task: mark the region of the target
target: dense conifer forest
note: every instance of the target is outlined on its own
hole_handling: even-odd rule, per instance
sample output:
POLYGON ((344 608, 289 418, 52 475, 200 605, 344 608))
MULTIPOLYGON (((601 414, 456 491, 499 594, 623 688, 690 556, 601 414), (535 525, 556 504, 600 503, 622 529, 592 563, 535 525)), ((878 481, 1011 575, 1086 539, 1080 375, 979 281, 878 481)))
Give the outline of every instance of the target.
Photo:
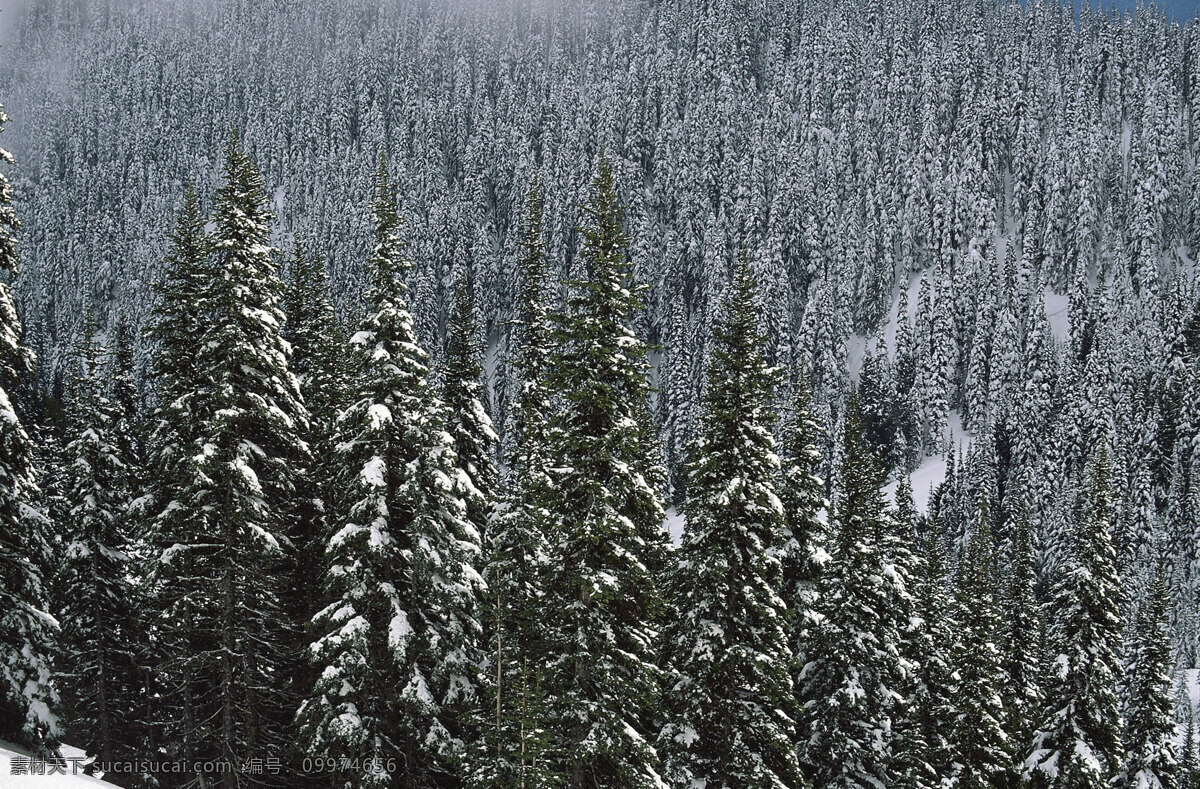
POLYGON ((0 737, 0 755, 58 765, 81 748, 107 781, 128 787, 726 787, 1178 789, 1200 786, 1196 725, 1200 658, 1200 25, 1145 6, 1125 13, 1013 0, 31 0, 7 12, 0 44, 0 737))

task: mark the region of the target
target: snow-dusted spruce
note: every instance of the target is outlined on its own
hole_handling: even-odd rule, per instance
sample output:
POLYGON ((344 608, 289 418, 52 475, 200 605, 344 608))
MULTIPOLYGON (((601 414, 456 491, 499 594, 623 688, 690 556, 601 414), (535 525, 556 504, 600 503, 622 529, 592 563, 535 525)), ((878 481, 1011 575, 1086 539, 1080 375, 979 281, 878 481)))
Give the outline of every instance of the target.
POLYGON ((1200 768, 1197 764, 1197 736, 1195 718, 1195 710, 1190 697, 1190 691, 1186 684, 1181 681, 1176 694, 1176 717, 1183 732, 1177 742, 1177 786, 1181 789, 1194 789, 1200 785, 1200 768))
POLYGON ((1126 761, 1114 784, 1118 789, 1172 789, 1179 784, 1179 766, 1176 759, 1176 741, 1177 735, 1171 677, 1173 667, 1167 610, 1167 599, 1162 565, 1154 571, 1149 587, 1139 608, 1133 653, 1133 673, 1129 686, 1129 697, 1125 718, 1124 738, 1126 761))
POLYGON ((770 429, 775 416, 769 408, 776 371, 764 362, 754 303, 755 288, 744 253, 734 274, 721 323, 715 327, 699 437, 689 450, 687 524, 671 590, 679 617, 663 628, 666 677, 663 706, 665 722, 659 740, 666 779, 675 786, 739 787, 797 787, 804 784, 795 753, 796 702, 792 679, 791 620, 784 597, 781 556, 789 546, 785 514, 775 488, 780 463, 770 429))
POLYGON ((121 312, 117 317, 112 332, 110 358, 107 364, 108 379, 103 388, 111 401, 114 412, 114 441, 120 456, 126 464, 131 493, 140 492, 145 478, 145 436, 137 382, 135 374, 135 347, 134 330, 127 315, 121 312))
POLYGON ((1050 643, 1053 660, 1040 727, 1034 738, 1032 751, 1024 763, 1031 785, 1056 789, 1080 789, 1107 786, 1121 763, 1122 753, 1120 712, 1116 691, 1121 677, 1119 654, 1121 638, 1121 588, 1114 564, 1114 553, 1109 537, 1111 505, 1108 452, 1102 445, 1094 457, 1080 511, 1076 516, 1067 563, 1054 589, 1050 643))
MULTIPOLYGON (((1039 619, 1042 609, 1036 596, 1036 563, 1030 521, 1025 508, 1021 507, 1009 527, 1010 537, 1005 556, 1000 604, 1002 653, 1001 664, 1003 675, 1000 692, 1005 706, 1005 730, 1016 753, 1032 738, 1043 701, 1042 681, 1043 647, 1045 624, 1039 619)), ((1015 760, 1010 769, 1019 767, 1015 760)))
POLYGON ((292 348, 288 366, 296 377, 310 415, 312 443, 332 430, 341 406, 343 393, 347 383, 343 366, 344 358, 336 312, 330 301, 328 277, 324 256, 297 237, 287 272, 288 277, 283 299, 286 323, 282 334, 292 348))
POLYGON ((548 276, 544 245, 543 205, 539 183, 533 178, 526 191, 519 315, 513 322, 519 390, 511 421, 516 447, 488 530, 486 570, 487 602, 481 613, 487 626, 488 667, 482 729, 470 778, 471 786, 515 786, 533 789, 551 784, 550 761, 542 756, 548 737, 543 679, 546 654, 543 633, 546 616, 544 583, 548 564, 551 515, 546 508, 551 483, 547 468, 549 456, 547 429, 551 409, 546 384, 546 349, 551 333, 545 302, 548 276))
POLYGON ((139 709, 140 613, 131 576, 129 506, 132 498, 133 464, 118 432, 122 425, 118 405, 104 393, 105 379, 115 372, 116 360, 101 363, 108 350, 95 344, 89 322, 78 351, 79 369, 70 384, 68 406, 68 443, 65 449, 67 517, 60 527, 65 545, 56 585, 62 601, 59 617, 62 629, 58 678, 63 701, 64 729, 73 744, 104 760, 144 758, 134 720, 139 709))
POLYGON ((469 520, 479 533, 483 534, 492 509, 497 477, 495 449, 498 438, 483 403, 486 390, 481 359, 485 348, 480 340, 472 282, 465 275, 458 284, 447 330, 448 335, 442 395, 448 420, 447 429, 452 436, 459 468, 473 483, 465 492, 469 520))
MULTIPOLYGON (((12 204, 12 188, 5 174, 0 170, 0 739, 43 753, 55 748, 59 731, 55 710, 58 700, 52 681, 50 661, 57 634, 57 624, 49 614, 43 577, 49 556, 45 518, 30 505, 38 493, 32 461, 33 446, 11 399, 16 388, 31 385, 34 359, 32 352, 22 344, 22 326, 17 314, 11 286, 18 262, 15 234, 20 225, 12 204)), ((0 147, 0 164, 11 164, 13 160, 8 151, 0 147)), ((0 132, 8 119, 0 105, 0 132)))
MULTIPOLYGON (((306 428, 307 417, 294 376, 288 371, 279 300, 283 286, 276 275, 261 176, 233 132, 225 154, 222 184, 216 194, 207 263, 200 267, 208 282, 169 285, 160 314, 178 319, 174 327, 195 329, 190 337, 160 328, 160 355, 194 356, 192 368, 171 369, 171 384, 190 382, 191 391, 164 388, 164 442, 183 442, 174 450, 164 449, 166 481, 156 536, 162 548, 154 574, 167 660, 187 686, 171 699, 190 699, 192 718, 172 743, 185 744, 203 758, 234 761, 280 754, 294 710, 287 669, 291 622, 281 615, 280 599, 289 582, 292 557, 290 515, 295 494, 293 468, 306 462, 308 452, 298 433, 306 428), (191 306, 171 303, 179 295, 196 298, 191 306)), ((185 207, 171 265, 202 250, 195 207, 185 207)), ((223 785, 234 785, 236 773, 227 773, 223 785)), ((169 369, 178 362, 159 361, 169 369)))
MULTIPOLYGON (((905 745, 903 741, 903 728, 921 712, 915 709, 912 701, 920 656, 912 654, 908 640, 915 621, 915 603, 911 591, 920 568, 921 558, 913 549, 916 516, 909 508, 904 498, 899 498, 900 505, 894 509, 888 508, 885 517, 881 520, 879 545, 888 600, 883 609, 882 632, 896 634, 898 640, 895 647, 899 659, 897 666, 899 680, 894 689, 897 695, 895 707, 891 712, 890 731, 885 740, 891 764, 890 770, 895 780, 902 781, 907 774, 907 766, 899 756, 905 745)), ((897 491, 897 495, 911 495, 906 488, 897 491)), ((868 449, 871 458, 877 462, 877 457, 868 449)))
POLYGON ((957 636, 951 659, 957 675, 957 685, 954 699, 955 713, 950 732, 953 754, 951 777, 954 786, 981 789, 994 786, 1013 761, 1013 746, 1004 729, 1004 708, 1000 690, 1002 683, 1001 655, 998 643, 1000 619, 995 600, 995 552, 986 498, 981 498, 977 520, 964 551, 960 555, 955 587, 954 620, 957 636))
POLYGON ((654 621, 663 602, 649 561, 663 530, 664 510, 656 490, 646 481, 651 472, 645 430, 639 422, 648 390, 646 348, 629 326, 640 305, 641 288, 634 286, 611 165, 602 158, 585 209, 582 256, 587 278, 577 284, 557 322, 550 381, 563 406, 551 425, 553 487, 548 505, 555 519, 545 611, 554 613, 544 623, 550 655, 545 677, 552 738, 548 755, 570 786, 661 787, 657 754, 651 742, 649 719, 656 702, 660 672, 655 664, 657 633, 654 621))
MULTIPOLYGON (((334 476, 335 461, 333 447, 336 420, 345 404, 350 379, 346 366, 345 339, 329 296, 329 286, 324 257, 321 252, 297 238, 288 268, 288 278, 282 302, 287 317, 282 336, 290 345, 289 368, 296 377, 309 415, 309 427, 303 436, 313 456, 312 470, 309 474, 309 495, 302 497, 300 515, 312 519, 307 535, 302 535, 296 546, 303 564, 310 561, 312 572, 321 564, 320 558, 324 551, 324 524, 334 507, 339 491, 334 476), (310 540, 320 540, 320 545, 312 545, 310 540)), ((314 589, 319 588, 319 579, 315 579, 314 589)))
MULTIPOLYGON (((299 694, 307 694, 316 678, 307 651, 312 638, 311 619, 319 611, 330 513, 336 510, 340 492, 336 471, 334 424, 345 397, 347 382, 344 343, 328 293, 328 282, 322 255, 297 238, 288 269, 288 281, 282 298, 287 320, 282 333, 290 348, 288 367, 295 375, 310 418, 307 430, 302 435, 312 454, 311 469, 296 469, 305 476, 298 480, 292 534, 296 559, 284 602, 285 612, 294 624, 293 664, 288 670, 299 694)), ((294 752, 293 757, 303 760, 304 752, 294 752)))
POLYGON ((149 479, 147 430, 150 424, 143 412, 136 372, 135 331, 127 315, 121 312, 112 331, 111 355, 106 366, 106 390, 114 411, 113 442, 124 464, 129 486, 123 531, 125 550, 131 565, 134 580, 132 618, 125 626, 126 647, 132 651, 135 689, 132 713, 133 729, 127 743, 143 752, 157 751, 156 708, 162 687, 156 669, 154 611, 147 603, 145 580, 154 548, 146 540, 147 504, 152 500, 145 495, 149 479))
MULTIPOLYGON (((920 550, 913 574, 913 618, 903 633, 903 654, 917 666, 908 685, 908 710, 895 728, 898 739, 895 760, 896 786, 905 789, 931 789, 940 785, 941 778, 950 776, 952 759, 951 731, 955 715, 955 681, 952 653, 956 644, 951 601, 948 591, 943 550, 938 535, 927 529, 920 537, 920 550)), ((898 504, 902 511, 911 500, 911 491, 905 483, 897 493, 898 504)))
POLYGON ((819 515, 827 506, 823 481, 818 474, 822 460, 818 447, 823 432, 811 414, 808 388, 802 380, 795 383, 783 430, 781 461, 777 490, 783 510, 785 542, 781 552, 782 574, 781 595, 792 615, 790 646, 793 653, 792 679, 795 686, 799 687, 799 673, 804 663, 805 644, 811 627, 816 621, 817 590, 822 572, 829 559, 827 530, 819 515))
POLYGON ((203 629, 213 624, 200 616, 211 608, 213 591, 199 574, 209 563, 187 546, 209 533, 208 512, 192 505, 191 483, 196 474, 195 446, 201 423, 203 384, 194 345, 203 328, 201 309, 214 278, 210 276, 208 245, 197 194, 189 184, 174 228, 162 278, 155 286, 157 297, 150 333, 154 346, 151 368, 158 405, 151 417, 148 453, 153 473, 148 476, 145 506, 149 509, 147 548, 150 553, 145 592, 150 600, 146 625, 155 648, 152 657, 162 692, 154 710, 153 723, 165 738, 169 755, 185 759, 197 758, 201 752, 201 723, 211 715, 211 695, 203 691, 201 683, 213 680, 201 670, 213 657, 206 653, 203 629))
POLYGON ((298 716, 302 742, 309 756, 350 760, 330 778, 338 787, 453 786, 463 753, 467 712, 477 700, 480 627, 476 608, 483 582, 474 567, 479 558, 478 534, 468 519, 463 497, 471 482, 458 471, 451 437, 443 430, 443 407, 429 387, 427 358, 416 341, 404 277, 410 267, 397 234, 400 218, 385 163, 381 160, 372 212, 377 235, 368 263, 371 284, 365 321, 351 339, 353 400, 338 419, 340 480, 347 492, 349 509, 334 515, 326 555, 325 591, 327 605, 313 618, 317 636, 311 652, 320 673, 298 716))
POLYGON ((799 692, 803 705, 800 752, 815 785, 830 787, 885 787, 895 779, 891 762, 893 717, 899 710, 905 674, 894 607, 909 597, 905 579, 885 553, 890 516, 882 497, 878 465, 863 443, 857 405, 853 395, 846 409, 840 482, 832 519, 835 531, 830 559, 818 590, 817 610, 821 620, 811 631, 799 692))
MULTIPOLYGON (((664 2, 625 4, 615 19, 508 8, 421 15, 409 3, 345 2, 272 6, 258 14, 224 13, 218 4, 187 15, 123 6, 79 26, 68 5, 8 17, 22 32, 2 50, 14 102, 57 112, 55 123, 23 123, 4 134, 37 155, 25 164, 22 298, 30 343, 47 351, 38 370, 44 391, 63 376, 64 344, 81 318, 81 293, 103 293, 139 323, 158 245, 176 180, 216 175, 195 162, 211 131, 196 122, 216 103, 246 124, 279 195, 280 226, 310 228, 328 254, 334 302, 356 303, 367 224, 354 216, 370 175, 364 160, 347 165, 346 152, 385 146, 401 155, 414 221, 414 310, 439 349, 438 318, 448 312, 447 261, 473 270, 482 321, 500 326, 510 317, 517 284, 517 203, 531 169, 545 168, 550 269, 567 270, 578 258, 570 211, 600 145, 619 154, 636 191, 637 258, 652 291, 644 325, 664 345, 660 410, 673 482, 679 480, 681 436, 689 436, 718 282, 736 245, 745 244, 761 281, 768 348, 813 371, 817 407, 845 397, 850 329, 895 352, 868 356, 875 373, 890 368, 902 429, 875 437, 911 460, 943 402, 980 439, 995 421, 1009 446, 999 472, 1007 492, 1026 486, 1019 472, 1035 467, 1030 515, 1038 544, 1059 522, 1064 479, 1046 467, 1085 464, 1089 441, 1057 442, 1063 410, 1092 434, 1098 419, 1111 426, 1119 510, 1137 504, 1141 525, 1166 518, 1175 557, 1168 580, 1180 658, 1195 659, 1193 451, 1197 429, 1196 258, 1200 185, 1188 119, 1200 112, 1200 92, 1190 87, 1200 49, 1196 28, 1153 12, 1073 15, 1055 3, 798 3, 664 2), (84 103, 47 83, 68 62, 84 103), (216 30, 229 47, 208 47, 195 26, 216 30), (489 79, 460 79, 463 63, 478 64, 489 79), (141 91, 171 98, 170 110, 136 98, 141 91), (903 304, 892 344, 877 341, 891 332, 896 296, 903 304), (70 129, 95 132, 79 152, 70 129), (1090 370, 1087 386, 1070 382, 1076 367, 1090 370), (584 67, 614 58, 629 68, 584 67), (96 191, 118 172, 121 188, 96 191), (310 121, 316 106, 330 108, 319 124, 310 121)), ((1011 495, 994 500, 997 525, 1014 522, 1011 495)), ((497 421, 508 425, 508 398, 497 401, 497 421)))

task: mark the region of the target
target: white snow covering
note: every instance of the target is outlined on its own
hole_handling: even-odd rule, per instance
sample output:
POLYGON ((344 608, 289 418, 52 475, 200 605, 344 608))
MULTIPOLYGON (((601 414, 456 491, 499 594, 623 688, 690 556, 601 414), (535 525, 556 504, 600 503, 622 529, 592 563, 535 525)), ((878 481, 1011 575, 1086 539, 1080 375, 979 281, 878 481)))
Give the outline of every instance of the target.
MULTIPOLYGON (((941 457, 926 457, 910 477, 913 494, 914 503, 918 511, 924 513, 928 511, 929 503, 933 490, 945 480, 947 465, 945 458, 941 457)), ((895 497, 898 486, 898 481, 893 481, 884 487, 884 492, 889 502, 895 504, 895 497)))
MULTIPOLYGON (((947 461, 945 456, 926 456, 910 476, 914 504, 918 512, 927 513, 932 493, 945 479, 947 470, 947 461)), ((961 417, 955 410, 948 414, 948 424, 949 446, 955 451, 967 452, 973 435, 963 427, 961 417)), ((888 501, 894 504, 899 481, 892 481, 883 490, 888 501)))
POLYGON ((367 485, 378 488, 385 487, 385 478, 386 465, 382 458, 374 456, 364 465, 360 473, 361 478, 367 485))
POLYGON ((405 611, 397 611, 389 625, 388 640, 388 644, 393 648, 399 648, 414 632, 405 611))
POLYGON ((379 429, 384 425, 392 422, 393 418, 390 409, 385 405, 376 403, 370 406, 368 412, 369 419, 372 429, 379 429))
POLYGON ((850 334, 846 340, 847 364, 847 371, 853 381, 858 381, 867 345, 867 338, 859 334, 850 334))
POLYGON ((673 506, 666 509, 666 517, 664 523, 673 544, 677 547, 682 544, 682 538, 686 522, 686 517, 682 512, 678 512, 673 506))

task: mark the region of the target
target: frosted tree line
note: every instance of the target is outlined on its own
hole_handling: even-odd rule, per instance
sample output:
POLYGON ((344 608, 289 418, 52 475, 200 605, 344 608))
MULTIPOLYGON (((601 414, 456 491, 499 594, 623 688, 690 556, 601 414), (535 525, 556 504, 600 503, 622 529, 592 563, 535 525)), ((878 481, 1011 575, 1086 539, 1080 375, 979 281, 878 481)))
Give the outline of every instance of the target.
POLYGON ((282 771, 249 779, 284 786, 1193 786, 1197 779, 1194 709, 1184 680, 1198 663, 1200 294, 1195 277, 1200 31, 1145 10, 1122 17, 1037 3, 647 3, 291 5, 33 3, 1 55, 0 89, 19 120, 4 135, 21 157, 0 182, 0 430, 1 739, 47 755, 66 740, 104 759, 282 760, 282 771), (947 471, 932 490, 913 490, 910 473, 940 459, 947 471), (678 546, 667 535, 668 507, 687 518, 678 546))

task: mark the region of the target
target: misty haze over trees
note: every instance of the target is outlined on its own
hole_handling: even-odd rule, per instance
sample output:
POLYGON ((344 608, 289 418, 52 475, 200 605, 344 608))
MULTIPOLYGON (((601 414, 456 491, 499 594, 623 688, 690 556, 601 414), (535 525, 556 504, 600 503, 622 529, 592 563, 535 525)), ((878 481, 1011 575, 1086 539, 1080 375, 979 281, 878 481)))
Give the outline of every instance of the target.
POLYGON ((302 2, 33 0, 5 11, 0 83, 0 276, 0 750, 54 760, 66 743, 86 750, 111 782, 129 786, 434 787, 1200 787, 1196 726, 1200 648, 1200 134, 1200 25, 1147 9, 1122 13, 984 0, 639 0, 302 2))

